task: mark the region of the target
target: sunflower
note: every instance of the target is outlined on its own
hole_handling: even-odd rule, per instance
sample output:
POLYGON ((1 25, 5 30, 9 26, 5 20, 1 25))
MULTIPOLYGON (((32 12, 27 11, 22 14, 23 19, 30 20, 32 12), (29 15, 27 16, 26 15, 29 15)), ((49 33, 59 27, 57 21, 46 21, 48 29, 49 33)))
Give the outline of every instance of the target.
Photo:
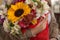
POLYGON ((31 11, 30 7, 28 6, 29 5, 22 2, 19 2, 14 5, 10 5, 12 6, 8 9, 8 17, 7 15, 8 20, 9 20, 14 23, 15 22, 19 20, 30 13, 31 11))

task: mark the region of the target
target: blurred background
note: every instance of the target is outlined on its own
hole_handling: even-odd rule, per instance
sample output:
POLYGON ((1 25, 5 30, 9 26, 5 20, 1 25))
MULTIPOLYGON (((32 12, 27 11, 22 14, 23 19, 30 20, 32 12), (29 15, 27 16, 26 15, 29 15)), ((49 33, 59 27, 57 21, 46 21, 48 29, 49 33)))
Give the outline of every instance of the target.
POLYGON ((59 40, 60 40, 60 0, 51 0, 50 3, 51 3, 51 7, 55 15, 57 22, 59 26, 59 40))
POLYGON ((51 6, 54 13, 59 26, 59 32, 60 30, 60 0, 51 0, 51 6))

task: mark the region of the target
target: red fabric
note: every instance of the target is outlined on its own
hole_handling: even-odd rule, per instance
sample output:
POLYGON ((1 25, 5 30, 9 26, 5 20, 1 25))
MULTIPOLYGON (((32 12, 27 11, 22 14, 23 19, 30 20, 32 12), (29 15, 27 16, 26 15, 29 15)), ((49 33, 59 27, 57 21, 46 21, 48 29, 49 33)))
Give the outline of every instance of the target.
MULTIPOLYGON (((39 35, 38 33, 36 37, 33 37, 29 40, 49 40, 49 33, 48 22, 46 25, 46 29, 39 33, 39 35)), ((26 29, 30 28, 29 29, 36 27, 36 26, 38 23, 35 25, 31 25, 26 29)), ((25 32, 25 29, 22 29, 23 32, 25 32)))
POLYGON ((49 31, 48 24, 46 24, 46 29, 39 33, 39 35, 38 33, 36 37, 33 37, 29 40, 49 40, 49 31))

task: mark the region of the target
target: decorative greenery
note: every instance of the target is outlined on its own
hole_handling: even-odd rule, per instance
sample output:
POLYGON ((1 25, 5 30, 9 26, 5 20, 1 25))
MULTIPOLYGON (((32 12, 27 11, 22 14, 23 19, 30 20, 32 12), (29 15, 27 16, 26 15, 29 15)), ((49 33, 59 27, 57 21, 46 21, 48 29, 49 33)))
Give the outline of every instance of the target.
POLYGON ((32 0, 35 2, 36 2, 36 0, 32 0))
POLYGON ((11 6, 12 5, 6 5, 8 4, 5 5, 8 10, 11 6))

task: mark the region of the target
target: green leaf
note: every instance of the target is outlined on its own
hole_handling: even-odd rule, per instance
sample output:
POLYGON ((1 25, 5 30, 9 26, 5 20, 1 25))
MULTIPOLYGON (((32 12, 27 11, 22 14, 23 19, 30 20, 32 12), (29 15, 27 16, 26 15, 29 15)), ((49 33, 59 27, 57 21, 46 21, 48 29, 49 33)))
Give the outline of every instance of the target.
POLYGON ((6 6, 5 4, 6 8, 10 9, 9 8, 12 6, 6 4, 6 6))
POLYGON ((36 0, 32 0, 35 2, 36 2, 36 0))
POLYGON ((10 23, 10 26, 13 27, 15 25, 12 23, 10 23))

